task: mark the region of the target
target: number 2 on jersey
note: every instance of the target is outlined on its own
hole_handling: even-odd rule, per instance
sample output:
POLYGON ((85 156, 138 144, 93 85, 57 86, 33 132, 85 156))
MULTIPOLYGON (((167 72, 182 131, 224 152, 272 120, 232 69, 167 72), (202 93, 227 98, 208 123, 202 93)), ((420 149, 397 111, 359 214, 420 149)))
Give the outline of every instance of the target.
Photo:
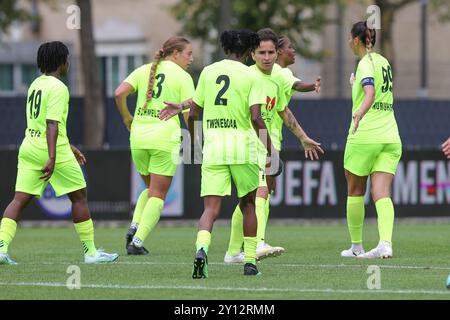
POLYGON ((42 92, 41 90, 38 90, 36 94, 34 89, 28 99, 29 107, 29 114, 30 119, 37 119, 39 115, 40 111, 42 92))
POLYGON ((229 87, 230 83, 230 78, 226 75, 221 75, 217 78, 216 83, 217 84, 222 84, 220 83, 224 82, 224 84, 220 91, 218 93, 215 100, 215 105, 220 105, 227 106, 228 99, 222 97, 225 93, 229 87))

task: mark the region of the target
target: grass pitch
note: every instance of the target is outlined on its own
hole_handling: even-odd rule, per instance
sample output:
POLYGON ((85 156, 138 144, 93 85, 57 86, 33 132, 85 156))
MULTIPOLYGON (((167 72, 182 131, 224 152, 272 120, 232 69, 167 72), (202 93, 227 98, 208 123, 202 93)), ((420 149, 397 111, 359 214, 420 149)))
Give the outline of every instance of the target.
MULTIPOLYGON (((121 255, 114 265, 84 265, 82 257, 82 249, 73 227, 45 228, 19 228, 17 235, 10 248, 10 254, 19 264, 15 266, 0 266, 0 299, 128 299, 226 299, 450 299, 450 290, 446 289, 445 283, 450 271, 450 224, 442 224, 396 224, 394 232, 394 258, 386 260, 360 260, 339 257, 340 250, 349 248, 349 236, 345 225, 276 225, 268 227, 267 239, 270 244, 284 246, 287 251, 283 256, 263 260, 258 266, 263 275, 259 277, 244 277, 242 265, 224 265, 223 258, 228 243, 229 227, 221 225, 214 227, 209 257, 209 279, 191 279, 192 263, 195 252, 196 228, 159 225, 144 244, 150 251, 150 256, 126 256, 124 236, 127 228, 96 228, 96 245, 108 252, 117 252, 121 255), (372 273, 367 273, 370 265, 380 266, 380 289, 369 290, 367 284, 372 273), (73 271, 68 267, 74 265, 80 268, 81 289, 68 289, 67 282, 73 271)), ((369 250, 377 244, 378 234, 376 224, 369 224, 364 229, 365 249, 369 250)))

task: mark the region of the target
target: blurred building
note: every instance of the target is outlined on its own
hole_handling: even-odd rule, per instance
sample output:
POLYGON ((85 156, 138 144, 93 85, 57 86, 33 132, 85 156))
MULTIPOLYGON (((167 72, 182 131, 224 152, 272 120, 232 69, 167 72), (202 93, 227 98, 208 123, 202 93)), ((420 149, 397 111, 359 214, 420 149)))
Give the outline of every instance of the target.
MULTIPOLYGON (((168 8, 178 0, 135 0, 131 1, 109 0, 91 0, 96 52, 99 60, 105 95, 111 96, 115 87, 136 67, 150 60, 152 55, 169 36, 182 33, 181 26, 170 14, 168 8)), ((38 73, 35 61, 37 48, 42 41, 57 40, 65 42, 71 52, 71 60, 72 69, 67 82, 73 95, 83 95, 83 88, 79 55, 80 50, 78 30, 71 30, 65 25, 71 14, 66 11, 75 1, 64 0, 56 1, 20 0, 21 5, 30 7, 34 15, 42 17, 39 23, 26 23, 13 26, 9 35, 0 35, 0 96, 23 95, 28 85, 38 73)), ((349 76, 354 70, 357 61, 347 46, 347 36, 352 24, 363 19, 366 13, 365 7, 353 1, 342 11, 341 27, 336 23, 327 26, 323 34, 314 41, 313 46, 326 52, 326 58, 319 62, 298 57, 297 61, 292 67, 295 74, 306 81, 313 81, 318 75, 322 75, 322 94, 318 97, 350 97, 349 76)), ((420 88, 420 1, 402 9, 396 16, 393 38, 396 57, 396 70, 394 76, 394 89, 396 98, 417 98, 420 88)), ((444 40, 446 35, 450 34, 450 23, 445 24, 438 22, 435 16, 428 12, 428 97, 433 98, 450 98, 450 42, 444 40)), ((197 70, 210 61, 211 48, 200 41, 193 41, 195 59, 194 66, 197 70)), ((337 6, 333 3, 328 9, 328 16, 339 21, 337 6)), ((318 95, 308 94, 302 97, 313 98, 318 95)))

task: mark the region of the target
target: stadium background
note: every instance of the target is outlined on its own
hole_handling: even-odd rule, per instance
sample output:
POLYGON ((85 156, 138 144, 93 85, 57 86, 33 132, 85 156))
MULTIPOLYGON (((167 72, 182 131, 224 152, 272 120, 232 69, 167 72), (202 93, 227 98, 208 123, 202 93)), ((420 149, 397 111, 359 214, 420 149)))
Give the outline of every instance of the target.
MULTIPOLYGON (((71 52, 71 70, 66 82, 71 92, 70 113, 68 123, 68 134, 71 142, 85 151, 88 161, 84 171, 88 184, 89 203, 94 219, 129 220, 137 193, 144 186, 132 167, 128 145, 128 134, 116 110, 113 95, 114 89, 130 71, 148 59, 167 37, 177 33, 184 34, 185 22, 171 14, 170 8, 181 3, 190 3, 193 8, 198 1, 177 1, 145 0, 133 1, 133 10, 127 10, 127 2, 98 0, 90 3, 93 37, 100 78, 102 119, 94 136, 100 136, 101 142, 96 145, 92 143, 92 131, 86 131, 88 113, 93 109, 85 107, 90 88, 85 83, 82 65, 82 41, 78 29, 69 29, 67 22, 73 12, 68 8, 74 4, 88 1, 16 1, 15 8, 25 8, 35 19, 13 23, 8 29, 0 32, 0 109, 2 116, 0 120, 0 207, 5 208, 12 197, 16 174, 17 152, 26 126, 25 119, 26 87, 38 74, 35 64, 36 49, 41 42, 58 39, 67 43, 71 52)), ((450 43, 442 41, 442 35, 450 32, 450 25, 445 15, 448 5, 444 2, 411 0, 395 11, 392 28, 392 33, 395 64, 395 110, 404 147, 402 159, 393 189, 393 196, 397 217, 436 217, 449 216, 450 190, 450 162, 445 160, 438 147, 449 136, 450 102, 450 43)), ((310 136, 321 142, 327 152, 319 162, 305 161, 294 136, 285 130, 283 157, 286 161, 286 168, 279 180, 277 192, 272 199, 272 218, 343 218, 345 214, 345 183, 342 167, 343 149, 350 119, 351 104, 348 77, 357 63, 346 44, 347 34, 352 22, 364 18, 370 1, 322 1, 317 6, 329 20, 321 26, 321 30, 306 30, 311 36, 312 43, 300 47, 321 52, 322 58, 317 60, 308 55, 297 57, 297 62, 291 67, 295 74, 306 81, 312 81, 318 75, 322 75, 322 92, 318 95, 311 93, 294 95, 290 107, 310 136)), ((198 165, 179 166, 162 218, 179 219, 197 219, 204 208, 199 198, 200 169, 198 165)), ((61 220, 70 217, 70 203, 66 197, 55 198, 50 187, 42 197, 26 209, 23 220, 61 220)), ((216 58, 216 45, 201 38, 193 38, 195 62, 191 71, 195 78, 202 67, 216 58)), ((225 201, 220 218, 230 218, 236 199, 232 197, 225 201)), ((206 4, 220 3, 219 10, 235 1, 205 1, 206 4)), ((372 204, 368 210, 368 216, 376 217, 372 204)), ((277 30, 276 23, 265 23, 277 30)), ((400 3, 393 0, 383 3, 400 3)), ((290 1, 301 4, 306 1, 290 1)), ((81 22, 82 30, 87 25, 81 22)))

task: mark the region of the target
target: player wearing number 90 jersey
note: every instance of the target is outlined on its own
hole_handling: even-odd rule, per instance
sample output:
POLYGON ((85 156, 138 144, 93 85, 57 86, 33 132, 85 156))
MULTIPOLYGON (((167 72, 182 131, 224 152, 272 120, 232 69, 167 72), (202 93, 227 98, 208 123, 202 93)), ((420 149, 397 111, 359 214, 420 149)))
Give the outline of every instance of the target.
POLYGON ((393 82, 392 69, 388 61, 381 55, 372 51, 376 35, 375 30, 368 27, 366 22, 362 21, 354 24, 349 35, 348 43, 354 54, 360 58, 356 72, 356 76, 351 76, 353 105, 352 110, 352 119, 344 155, 344 166, 348 187, 347 210, 347 221, 352 244, 351 248, 341 252, 341 256, 347 257, 372 258, 383 258, 392 257, 392 237, 394 218, 394 208, 390 195, 390 191, 393 179, 402 151, 402 147, 393 108, 393 82), (362 229, 364 218, 364 196, 369 175, 372 186, 371 191, 378 215, 378 225, 380 241, 377 247, 365 254, 362 244, 362 229))
POLYGON ((116 103, 125 125, 130 131, 130 141, 131 153, 133 162, 148 188, 141 193, 136 204, 131 226, 126 236, 126 245, 128 254, 136 255, 149 254, 142 244, 158 221, 163 207, 165 198, 176 170, 180 146, 181 134, 179 117, 175 117, 165 121, 159 118, 161 109, 165 108, 164 101, 171 101, 180 102, 191 99, 195 91, 193 81, 190 75, 185 71, 193 61, 192 46, 187 39, 180 37, 171 37, 164 43, 162 48, 156 52, 153 62, 140 67, 133 71, 116 90, 116 103), (126 104, 126 97, 137 91, 137 103, 133 118, 130 113, 126 104))

